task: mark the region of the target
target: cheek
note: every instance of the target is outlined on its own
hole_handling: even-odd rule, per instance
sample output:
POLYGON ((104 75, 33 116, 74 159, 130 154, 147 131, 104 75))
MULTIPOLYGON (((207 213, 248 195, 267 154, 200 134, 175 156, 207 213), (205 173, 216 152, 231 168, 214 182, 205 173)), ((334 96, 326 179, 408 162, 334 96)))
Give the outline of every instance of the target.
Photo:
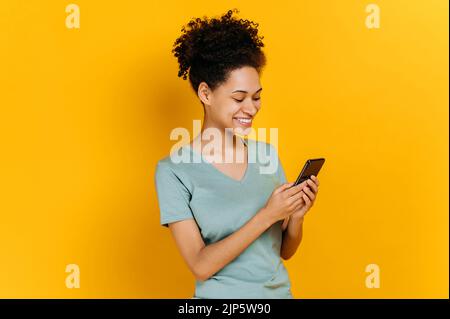
POLYGON ((230 112, 232 115, 233 116, 237 115, 242 107, 243 103, 234 102, 230 102, 232 103, 229 103, 229 108, 230 112))
POLYGON ((226 127, 230 127, 234 126, 233 123, 233 117, 238 113, 240 109, 240 105, 232 100, 227 99, 219 100, 221 99, 216 99, 214 104, 211 110, 212 110, 214 119, 219 122, 226 127))
POLYGON ((220 109, 221 117, 223 120, 229 123, 231 123, 233 119, 233 118, 239 111, 240 107, 236 103, 230 102, 229 103, 223 104, 220 109))

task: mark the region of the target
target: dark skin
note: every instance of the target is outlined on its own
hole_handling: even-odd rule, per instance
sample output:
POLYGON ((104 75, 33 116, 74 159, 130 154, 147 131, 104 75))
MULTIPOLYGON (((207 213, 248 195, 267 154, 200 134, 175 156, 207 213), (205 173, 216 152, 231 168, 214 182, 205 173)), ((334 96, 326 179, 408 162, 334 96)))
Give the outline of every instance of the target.
MULTIPOLYGON (((316 199, 319 183, 317 177, 311 175, 311 178, 294 187, 290 187, 294 183, 286 183, 276 188, 271 195, 265 206, 259 211, 242 227, 227 237, 215 243, 205 245, 197 225, 193 219, 184 220, 168 224, 183 258, 196 278, 202 281, 207 279, 224 267, 238 256, 265 231, 277 221, 284 220, 283 227, 283 240, 280 254, 282 258, 287 259, 293 255, 300 243, 302 236, 302 228, 304 217, 311 207, 316 199)), ((194 149, 206 157, 203 151, 204 145, 210 143, 209 138, 203 138, 203 132, 208 128, 214 128, 221 133, 222 143, 217 154, 211 154, 222 160, 217 163, 212 163, 218 170, 232 178, 239 180, 243 177, 247 168, 247 149, 241 145, 242 141, 233 134, 235 133, 245 135, 251 126, 251 121, 260 109, 261 86, 258 72, 253 67, 245 67, 232 71, 226 82, 212 91, 204 81, 199 85, 198 96, 206 108, 202 131, 190 144, 194 149), (234 153, 244 152, 244 162, 224 163, 225 154, 232 149, 234 153), (225 145, 226 137, 231 137, 235 143, 225 145), (227 132, 224 128, 233 128, 233 132, 227 132), (240 118, 248 119, 241 123, 240 118)))

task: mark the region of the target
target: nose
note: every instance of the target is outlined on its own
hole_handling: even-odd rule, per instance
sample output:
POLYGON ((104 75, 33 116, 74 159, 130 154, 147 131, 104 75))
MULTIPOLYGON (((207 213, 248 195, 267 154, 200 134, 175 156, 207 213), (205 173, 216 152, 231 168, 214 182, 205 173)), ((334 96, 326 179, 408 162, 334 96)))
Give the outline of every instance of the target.
POLYGON ((255 102, 252 101, 247 103, 246 104, 243 109, 244 112, 252 116, 252 117, 255 116, 259 109, 259 108, 255 102))

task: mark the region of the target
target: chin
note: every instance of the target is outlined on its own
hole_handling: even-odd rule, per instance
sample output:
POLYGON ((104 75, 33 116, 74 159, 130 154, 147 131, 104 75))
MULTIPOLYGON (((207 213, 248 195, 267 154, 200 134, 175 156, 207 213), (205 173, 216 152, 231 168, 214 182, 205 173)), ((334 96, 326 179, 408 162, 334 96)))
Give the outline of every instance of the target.
POLYGON ((236 126, 232 128, 234 129, 233 130, 234 134, 239 135, 249 135, 252 129, 252 127, 246 127, 236 126))

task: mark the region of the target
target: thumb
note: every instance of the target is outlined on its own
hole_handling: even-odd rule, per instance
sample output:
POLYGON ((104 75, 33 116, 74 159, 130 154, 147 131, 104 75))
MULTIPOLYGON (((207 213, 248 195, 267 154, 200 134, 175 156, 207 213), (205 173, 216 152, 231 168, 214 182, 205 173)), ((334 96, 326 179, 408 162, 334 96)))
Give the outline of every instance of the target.
POLYGON ((275 189, 274 194, 281 192, 290 187, 295 183, 292 182, 290 183, 285 183, 280 186, 279 186, 275 189))

